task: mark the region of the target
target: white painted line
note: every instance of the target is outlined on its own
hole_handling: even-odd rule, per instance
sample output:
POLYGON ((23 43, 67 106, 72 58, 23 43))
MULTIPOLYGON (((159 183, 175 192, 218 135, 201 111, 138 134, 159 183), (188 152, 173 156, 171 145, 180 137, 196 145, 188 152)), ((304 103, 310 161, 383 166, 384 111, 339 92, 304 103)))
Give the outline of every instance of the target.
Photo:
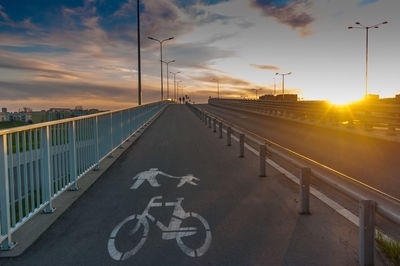
MULTIPOLYGON (((344 207, 327 196, 315 188, 311 186, 310 189, 310 193, 328 206, 334 210, 346 219, 358 227, 359 225, 359 218, 344 207)), ((287 177, 290 180, 298 185, 300 184, 299 179, 294 175, 285 169, 277 163, 270 159, 266 159, 267 163, 287 177)), ((250 151, 257 156, 259 156, 259 152, 249 145, 245 143, 245 147, 250 151)), ((236 136, 232 135, 232 139, 239 143, 239 139, 236 136)), ((226 133, 226 130, 223 131, 226 133)))

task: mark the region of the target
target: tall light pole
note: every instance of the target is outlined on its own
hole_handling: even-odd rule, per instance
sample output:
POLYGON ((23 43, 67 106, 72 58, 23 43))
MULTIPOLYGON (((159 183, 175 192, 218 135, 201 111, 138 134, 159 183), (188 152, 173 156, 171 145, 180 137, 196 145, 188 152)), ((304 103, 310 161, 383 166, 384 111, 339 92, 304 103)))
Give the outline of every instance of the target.
POLYGON ((366 31, 366 75, 366 80, 365 95, 365 99, 367 99, 368 91, 368 52, 369 34, 369 29, 378 29, 380 25, 386 24, 389 22, 385 21, 384 22, 377 24, 373 26, 365 26, 359 22, 356 22, 355 24, 360 26, 349 26, 348 29, 365 29, 366 31))
POLYGON ((137 36, 138 56, 138 105, 141 105, 142 103, 142 99, 141 80, 141 47, 140 28, 140 0, 137 0, 137 32, 138 38, 137 36))
POLYGON ((169 64, 175 62, 175 60, 170 60, 172 61, 161 61, 167 65, 167 97, 169 100, 169 64))
POLYGON ((220 88, 219 83, 219 79, 213 79, 213 81, 216 81, 217 85, 217 97, 219 100, 220 96, 220 92, 219 94, 220 88))
POLYGON ((258 91, 262 89, 260 88, 258 89, 253 89, 255 90, 256 100, 258 96, 258 91))
POLYGON ((276 94, 276 78, 273 78, 274 82, 274 97, 276 94))
POLYGON ((182 72, 171 72, 169 73, 173 74, 174 78, 174 98, 177 99, 177 95, 176 82, 176 75, 182 72))
POLYGON ((163 60, 162 55, 163 57, 162 48, 162 44, 166 41, 168 41, 174 39, 174 37, 171 37, 163 40, 159 40, 152 37, 148 37, 148 39, 159 42, 160 46, 160 56, 161 74, 161 100, 165 99, 164 98, 163 91, 163 60))
POLYGON ((277 73, 274 75, 281 75, 282 77, 282 99, 284 99, 284 91, 285 87, 283 86, 285 86, 284 79, 286 75, 291 75, 292 73, 293 72, 290 72, 286 73, 277 73))

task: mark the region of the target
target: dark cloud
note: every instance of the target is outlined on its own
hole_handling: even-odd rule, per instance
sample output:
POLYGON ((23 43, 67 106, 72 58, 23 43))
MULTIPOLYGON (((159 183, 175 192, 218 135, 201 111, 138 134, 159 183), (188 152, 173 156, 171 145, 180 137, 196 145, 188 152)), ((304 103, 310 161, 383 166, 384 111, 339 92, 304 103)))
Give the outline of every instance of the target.
POLYGON ((262 10, 264 16, 273 18, 279 23, 289 26, 293 29, 300 29, 300 37, 305 37, 311 34, 309 30, 310 25, 316 20, 312 15, 308 13, 309 9, 313 6, 312 2, 309 0, 291 0, 284 1, 280 0, 250 0, 252 6, 259 8, 262 10))
POLYGON ((232 77, 224 75, 217 75, 210 73, 204 73, 204 74, 196 76, 190 76, 191 80, 209 83, 215 83, 217 79, 218 80, 221 86, 223 84, 237 86, 249 86, 253 85, 249 82, 245 80, 232 77))
POLYGON ((264 65, 250 64, 250 66, 251 66, 258 69, 265 70, 271 70, 275 71, 280 70, 280 68, 276 66, 270 65, 264 65))
POLYGON ((21 59, 13 57, 2 55, 0 53, 0 68, 24 71, 31 71, 39 73, 43 77, 47 76, 53 78, 84 78, 89 76, 84 74, 70 71, 60 70, 56 69, 54 65, 48 64, 37 60, 29 59, 21 59))
MULTIPOLYGON (((0 81, 1 98, 3 101, 23 99, 28 100, 38 98, 50 100, 55 99, 68 99, 72 98, 93 99, 106 99, 111 102, 116 101, 126 101, 127 98, 134 100, 136 99, 137 87, 131 87, 104 83, 84 82, 53 81, 31 80, 29 81, 0 81)), ((157 99, 159 95, 159 89, 150 87, 146 85, 146 90, 145 94, 148 96, 150 95, 157 99)))

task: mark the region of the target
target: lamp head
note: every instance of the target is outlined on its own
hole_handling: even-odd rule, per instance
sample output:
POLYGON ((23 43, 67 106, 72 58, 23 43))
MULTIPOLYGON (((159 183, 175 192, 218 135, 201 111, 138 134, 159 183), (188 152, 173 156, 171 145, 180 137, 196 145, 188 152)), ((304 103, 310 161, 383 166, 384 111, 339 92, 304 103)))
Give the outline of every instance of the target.
POLYGON ((348 29, 353 29, 353 27, 351 26, 349 26, 348 29))
POLYGON ((388 21, 386 21, 381 24, 388 24, 388 21))
POLYGON ((360 25, 360 22, 356 22, 355 24, 360 25))
POLYGON ((288 72, 287 75, 291 75, 292 73, 293 72, 288 72))

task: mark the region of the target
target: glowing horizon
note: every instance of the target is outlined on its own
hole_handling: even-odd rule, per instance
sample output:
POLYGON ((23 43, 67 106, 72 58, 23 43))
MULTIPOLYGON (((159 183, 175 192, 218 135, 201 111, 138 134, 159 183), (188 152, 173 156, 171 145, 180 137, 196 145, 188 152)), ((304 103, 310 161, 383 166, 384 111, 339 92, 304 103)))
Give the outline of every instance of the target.
MULTIPOLYGON (((369 26, 387 20, 388 24, 370 31, 368 92, 383 97, 393 97, 400 92, 395 70, 400 59, 397 46, 400 41, 400 36, 397 32, 400 22, 397 12, 400 7, 400 2, 396 0, 361 1, 297 0, 278 1, 242 0, 185 1, 175 0, 142 0, 142 35, 143 103, 160 99, 159 45, 147 39, 148 35, 160 38, 176 37, 165 44, 163 60, 177 60, 169 66, 169 71, 182 72, 177 77, 184 92, 197 102, 206 102, 209 96, 216 97, 217 91, 215 80, 219 80, 221 97, 254 98, 254 88, 262 88, 258 95, 272 93, 275 77, 277 94, 281 92, 281 78, 274 76, 275 72, 294 72, 284 80, 286 93, 297 93, 303 100, 327 100, 333 103, 346 103, 362 99, 365 92, 365 32, 361 30, 348 30, 346 26, 354 26, 357 20, 369 26)), ((25 106, 38 110, 53 107, 73 107, 80 104, 88 108, 112 109, 137 105, 136 13, 136 1, 129 0, 103 1, 92 0, 54 1, 43 1, 39 4, 34 4, 27 0, 5 2, 0 5, 0 104, 12 111, 25 106)), ((164 95, 166 96, 166 72, 164 68, 164 95)), ((171 75, 169 82, 172 91, 174 81, 171 75)))

